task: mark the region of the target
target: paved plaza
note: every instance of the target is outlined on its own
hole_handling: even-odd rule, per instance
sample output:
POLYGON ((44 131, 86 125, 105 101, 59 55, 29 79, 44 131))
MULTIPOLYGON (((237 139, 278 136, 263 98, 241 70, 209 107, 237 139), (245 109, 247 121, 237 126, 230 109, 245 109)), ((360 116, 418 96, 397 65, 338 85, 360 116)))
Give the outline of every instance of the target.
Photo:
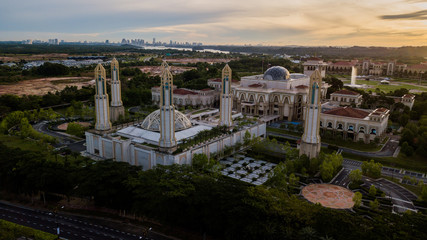
POLYGON ((353 200, 354 193, 348 189, 338 186, 330 184, 312 184, 307 186, 302 189, 302 195, 309 201, 313 203, 319 203, 325 207, 337 209, 345 209, 352 208, 354 204, 353 200))
POLYGON ((271 173, 277 164, 271 163, 264 161, 260 160, 256 160, 250 157, 245 156, 237 153, 234 157, 227 157, 219 162, 226 167, 221 171, 223 175, 227 176, 246 182, 256 185, 260 185, 266 182, 270 173, 271 173))

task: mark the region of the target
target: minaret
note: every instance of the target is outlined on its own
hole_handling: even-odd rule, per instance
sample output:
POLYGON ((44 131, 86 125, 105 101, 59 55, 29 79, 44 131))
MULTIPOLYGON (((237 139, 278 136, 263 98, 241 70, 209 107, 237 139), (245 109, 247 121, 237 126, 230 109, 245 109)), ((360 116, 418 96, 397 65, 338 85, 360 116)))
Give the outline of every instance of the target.
POLYGON ((320 100, 321 90, 321 83, 322 79, 320 71, 317 68, 310 77, 309 93, 306 106, 305 113, 304 129, 304 133, 301 140, 300 151, 300 155, 306 154, 309 158, 313 158, 318 157, 320 151, 321 145, 319 132, 320 124, 320 120, 321 104, 320 100))
POLYGON ((96 87, 95 102, 96 120, 95 129, 102 131, 111 129, 110 115, 109 108, 109 99, 107 94, 106 81, 106 75, 104 67, 99 63, 95 69, 95 79, 96 87))
POLYGON ((226 64, 222 71, 222 87, 220 97, 220 118, 219 125, 224 125, 230 127, 232 124, 232 100, 231 87, 232 75, 232 71, 228 64, 226 64))
POLYGON ((111 95, 112 95, 110 111, 111 113, 111 121, 114 122, 118 120, 120 115, 124 116, 124 109, 121 98, 121 85, 119 77, 119 64, 115 57, 111 62, 111 95))
POLYGON ((161 82, 160 91, 161 89, 160 98, 160 135, 159 144, 160 148, 166 151, 171 152, 176 147, 175 128, 175 111, 173 103, 173 78, 170 72, 168 64, 164 61, 161 66, 161 82))

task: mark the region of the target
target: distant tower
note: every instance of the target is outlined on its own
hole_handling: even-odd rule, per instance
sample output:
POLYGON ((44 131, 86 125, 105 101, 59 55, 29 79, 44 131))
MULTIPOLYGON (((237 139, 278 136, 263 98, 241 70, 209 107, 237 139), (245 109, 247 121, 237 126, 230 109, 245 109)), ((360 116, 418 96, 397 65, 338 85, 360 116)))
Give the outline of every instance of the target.
POLYGON ((110 115, 109 108, 109 99, 107 94, 106 81, 106 75, 104 67, 99 63, 95 69, 95 79, 96 87, 95 102, 96 120, 95 129, 103 131, 103 130, 107 130, 111 129, 110 115))
POLYGON ((110 110, 111 114, 111 121, 116 122, 119 118, 120 115, 124 116, 124 109, 121 98, 121 85, 119 77, 119 64, 115 57, 111 63, 111 93, 112 97, 110 110))
POLYGON ((222 87, 220 97, 220 118, 219 125, 225 125, 229 127, 232 125, 232 102, 233 100, 231 92, 232 71, 228 64, 226 64, 222 71, 222 87))
POLYGON ((309 158, 313 158, 318 157, 320 150, 321 145, 319 132, 320 124, 320 120, 321 104, 320 100, 321 90, 321 83, 322 79, 321 74, 319 70, 315 70, 310 77, 309 93, 306 107, 305 111, 304 133, 301 140, 300 151, 300 155, 306 154, 309 158))
POLYGON ((170 72, 168 64, 164 61, 161 67, 161 82, 160 91, 161 89, 160 98, 160 134, 159 145, 161 149, 168 151, 172 151, 176 147, 175 128, 175 111, 173 103, 173 78, 170 72))

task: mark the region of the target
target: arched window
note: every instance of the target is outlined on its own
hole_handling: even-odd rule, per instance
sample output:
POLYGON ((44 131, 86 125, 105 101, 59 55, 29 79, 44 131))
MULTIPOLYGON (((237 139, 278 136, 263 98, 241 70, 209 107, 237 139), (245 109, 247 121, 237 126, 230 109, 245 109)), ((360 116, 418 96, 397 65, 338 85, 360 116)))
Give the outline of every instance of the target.
POLYGON ((332 128, 332 122, 328 122, 327 128, 332 128))
POLYGON ((254 96, 252 94, 249 99, 249 102, 254 102, 254 96))
POLYGON ((364 127, 360 127, 359 129, 359 133, 364 133, 365 132, 365 128, 364 127))
POLYGON ((324 126, 323 125, 322 121, 320 121, 320 127, 324 126))
POLYGON ((371 129, 371 130, 370 134, 375 135, 376 135, 376 129, 371 129))
POLYGON ((349 131, 354 131, 354 126, 353 125, 349 125, 348 130, 349 131))
POLYGON ((340 123, 339 122, 337 129, 343 130, 341 129, 343 129, 343 125, 340 123))

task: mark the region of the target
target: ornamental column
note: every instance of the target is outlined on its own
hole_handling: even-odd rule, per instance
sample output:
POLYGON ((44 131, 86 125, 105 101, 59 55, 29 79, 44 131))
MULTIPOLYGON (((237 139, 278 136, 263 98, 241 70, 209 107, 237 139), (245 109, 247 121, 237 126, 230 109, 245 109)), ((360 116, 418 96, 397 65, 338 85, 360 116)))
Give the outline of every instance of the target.
POLYGON ((320 94, 321 79, 322 79, 320 71, 317 69, 310 77, 310 86, 309 93, 305 110, 304 133, 301 140, 300 151, 300 155, 306 154, 309 158, 313 158, 318 157, 320 150, 321 145, 319 132, 320 126, 320 117, 321 105, 320 98, 321 92, 320 94))
POLYGON ((175 129, 175 111, 173 101, 173 78, 170 72, 168 64, 164 61, 161 66, 161 75, 160 98, 160 135, 159 144, 160 148, 171 153, 176 146, 175 129))
POLYGON ((110 116, 109 107, 109 100, 106 87, 106 75, 104 67, 99 63, 95 69, 95 83, 96 87, 95 102, 96 120, 95 129, 101 131, 110 130, 111 128, 110 116))
POLYGON ((228 64, 226 64, 222 71, 222 87, 220 97, 220 118, 219 125, 225 125, 229 128, 232 124, 232 105, 233 97, 231 93, 231 92, 232 71, 228 64))
POLYGON ((111 113, 111 121, 115 122, 115 121, 119 120, 119 116, 124 116, 124 109, 121 98, 121 83, 119 77, 119 64, 115 57, 111 62, 111 95, 112 95, 110 111, 111 113))

